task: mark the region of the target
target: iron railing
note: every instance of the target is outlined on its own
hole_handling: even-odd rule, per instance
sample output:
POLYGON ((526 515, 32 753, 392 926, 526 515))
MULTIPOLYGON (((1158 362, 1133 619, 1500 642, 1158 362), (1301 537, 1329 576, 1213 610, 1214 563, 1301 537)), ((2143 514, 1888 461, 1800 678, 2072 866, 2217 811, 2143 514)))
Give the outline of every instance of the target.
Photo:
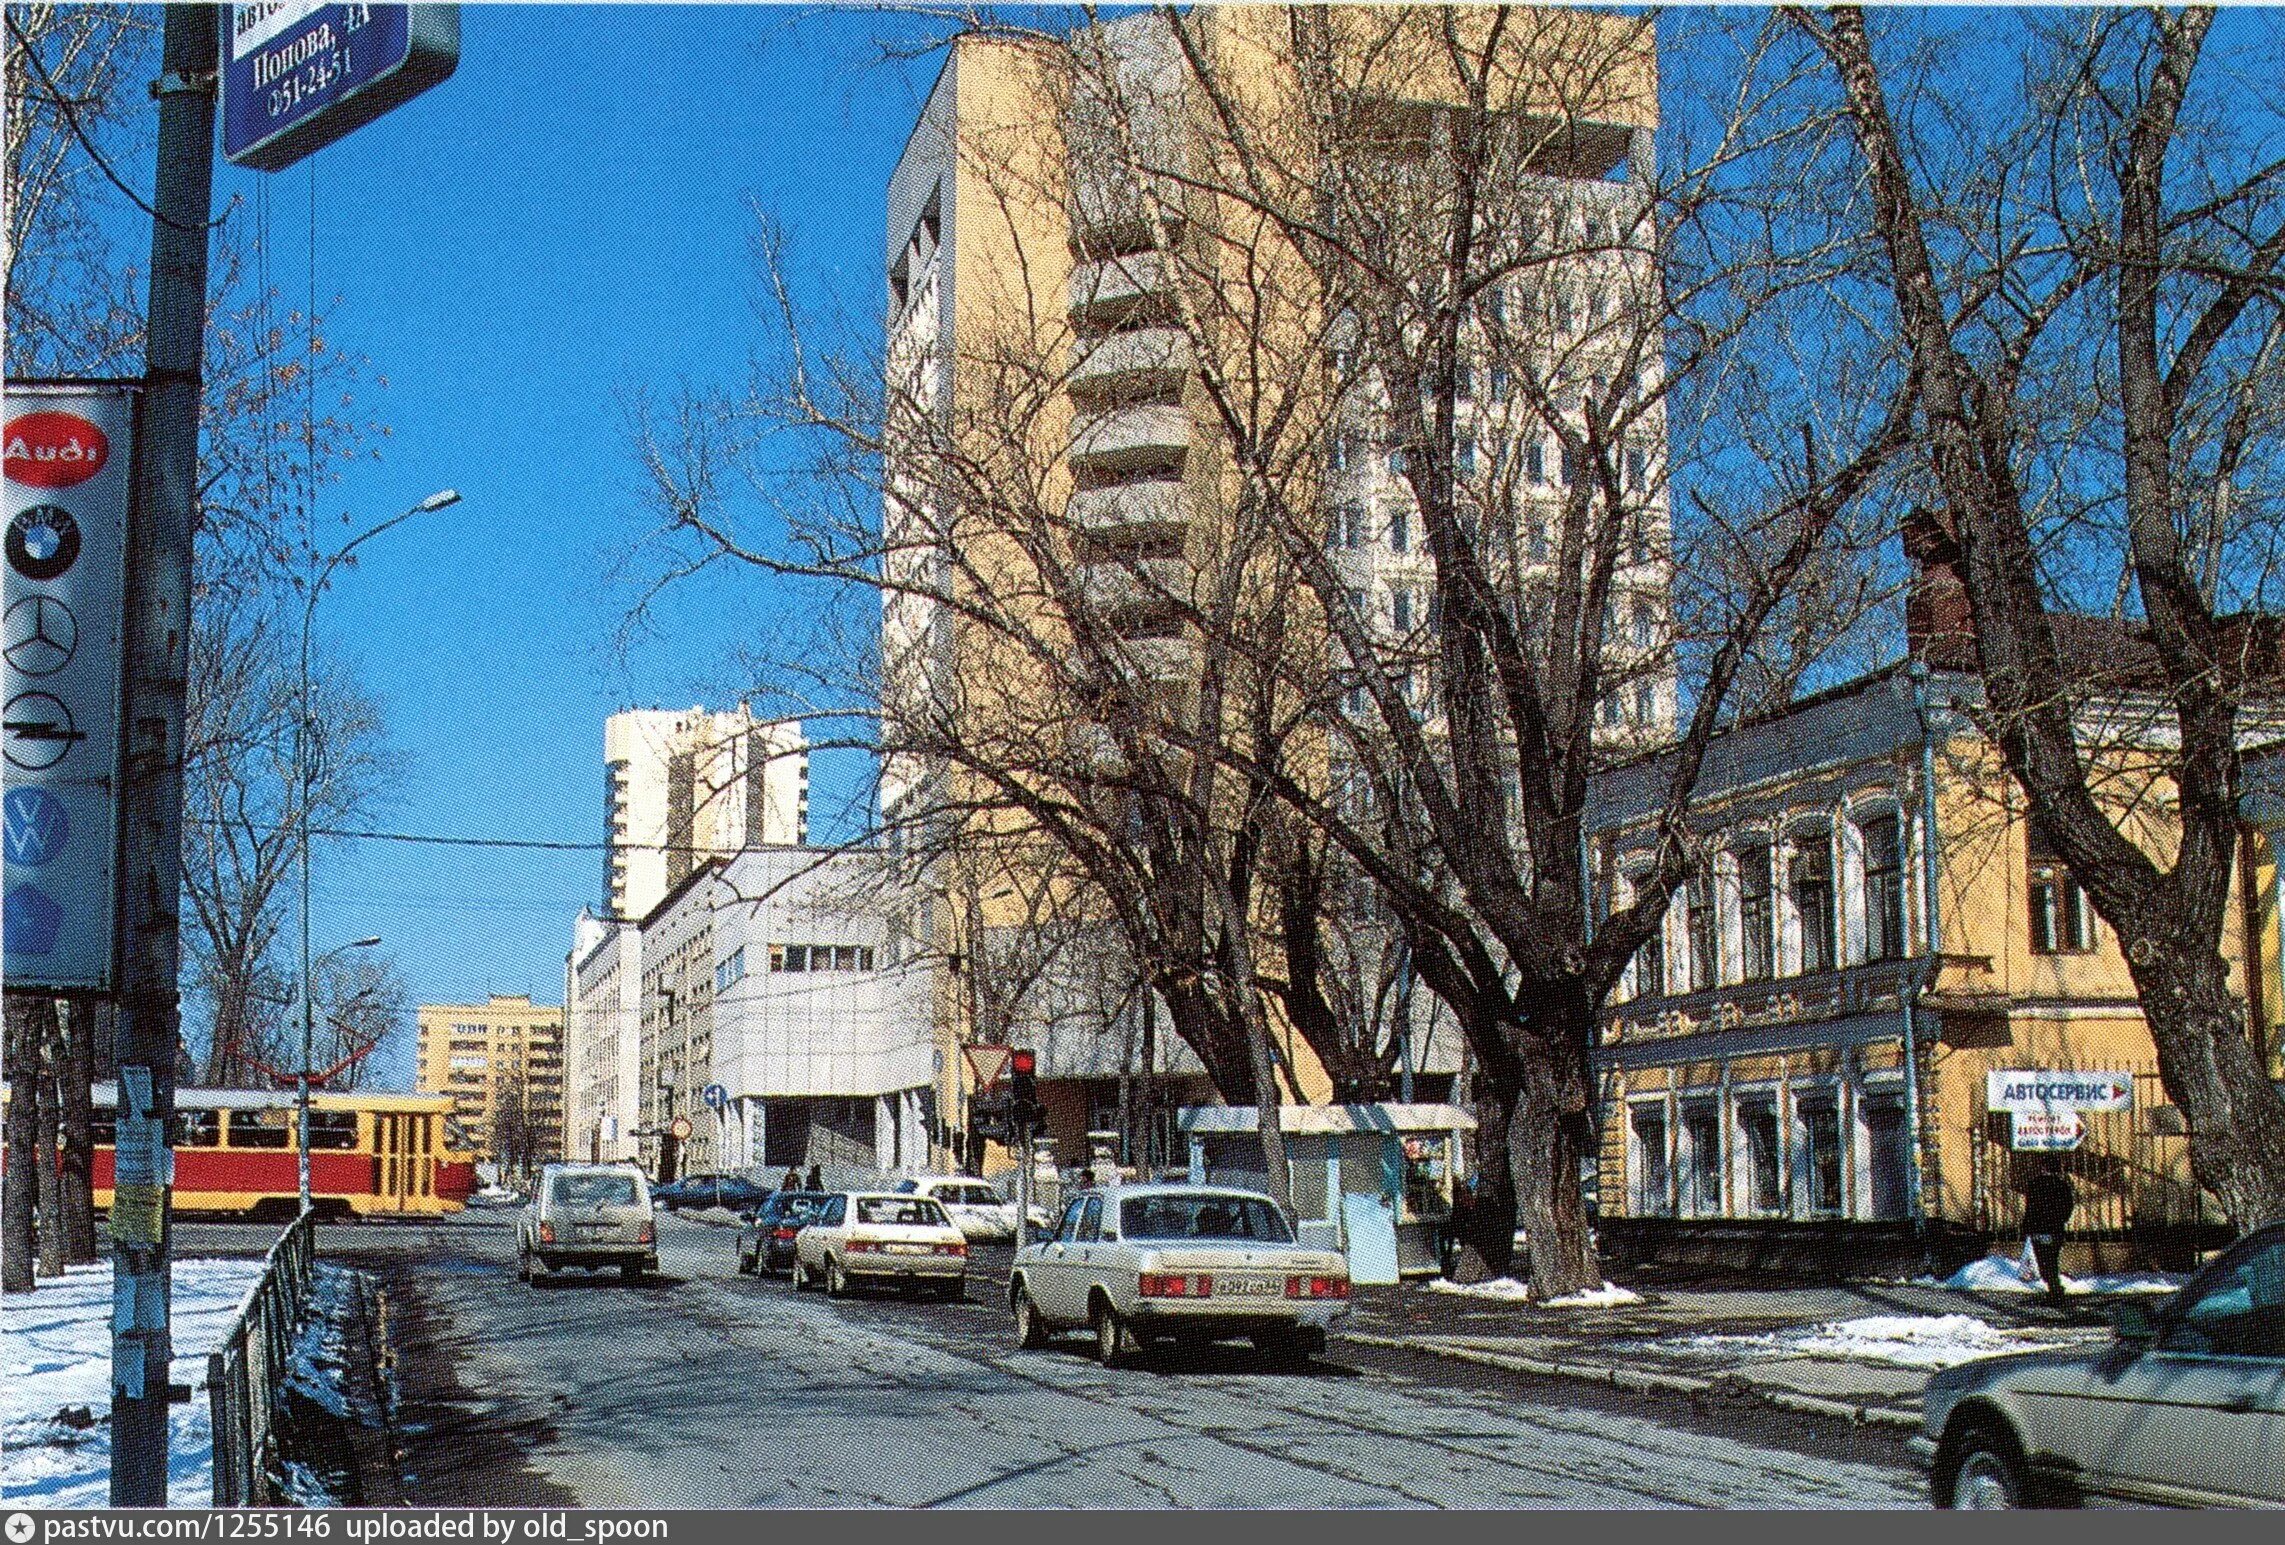
POLYGON ((304 1212, 284 1231, 268 1252, 264 1269, 244 1308, 208 1359, 207 1378, 212 1434, 212 1505, 225 1508, 274 1502, 269 1480, 273 1419, 276 1397, 287 1376, 304 1308, 310 1295, 315 1249, 315 1212, 304 1212))

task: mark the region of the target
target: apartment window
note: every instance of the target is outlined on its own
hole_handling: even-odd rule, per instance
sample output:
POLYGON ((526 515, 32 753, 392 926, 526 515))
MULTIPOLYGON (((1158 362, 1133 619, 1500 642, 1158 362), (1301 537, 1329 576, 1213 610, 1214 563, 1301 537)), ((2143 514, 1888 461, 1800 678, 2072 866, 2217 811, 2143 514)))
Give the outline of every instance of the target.
POLYGON ((1656 716, 1656 703, 1655 686, 1651 681, 1645 680, 1637 683, 1634 690, 1636 723, 1646 726, 1652 724, 1656 716))
POLYGON ((1767 1214, 1783 1210, 1782 1157, 1774 1096, 1759 1096, 1739 1100, 1737 1108, 1738 1131, 1745 1158, 1746 1201, 1750 1211, 1767 1214))
POLYGON ((1491 401, 1495 403, 1505 402, 1509 394, 1510 384, 1510 372, 1506 366, 1495 365, 1489 368, 1489 393, 1491 401))
POLYGON ((1633 602, 1631 608, 1631 642, 1636 649, 1646 651, 1652 647, 1655 636, 1655 608, 1649 600, 1638 597, 1633 602))
POLYGON ((1901 958, 1905 955, 1903 874, 1899 817, 1893 811, 1860 822, 1858 828, 1862 844, 1865 880, 1866 960, 1877 961, 1901 958))
POLYGON ((2032 949, 2038 953, 2081 953, 2095 948, 2094 917, 2084 892, 2063 862, 2041 840, 2034 825, 2029 839, 2029 895, 2032 949))
POLYGON ((1805 1174, 1810 1212, 1825 1216, 1836 1216, 1842 1211, 1843 1163, 1838 1107, 1833 1095, 1823 1094, 1804 1099, 1799 1108, 1802 1139, 1805 1145, 1805 1174))
POLYGON ((1506 288, 1502 285, 1493 285, 1484 292, 1485 316, 1488 323, 1494 326, 1503 325, 1506 319, 1506 288))
POLYGON ((1733 850, 1737 868, 1741 950, 1740 981, 1765 980, 1773 974, 1773 904, 1770 844, 1756 842, 1733 850))
POLYGON ((1408 551, 1410 543, 1409 522, 1409 512, 1401 506, 1390 511, 1388 518, 1388 538, 1391 549, 1399 554, 1408 551))
POLYGON ((1455 367, 1455 398, 1459 401, 1472 401, 1475 395, 1474 388, 1474 370, 1472 365, 1464 361, 1455 367))
POLYGON ((1391 589, 1391 612, 1394 631, 1400 635, 1409 635, 1413 626, 1413 593, 1410 588, 1401 586, 1391 589))
POLYGON ((718 963, 716 970, 716 994, 726 993, 733 984, 743 979, 746 969, 742 945, 718 963))
POLYGON ((1344 503, 1332 507, 1327 529, 1327 546, 1329 550, 1358 549, 1364 545, 1365 513, 1362 506, 1354 503, 1344 503))
POLYGON ((1709 991, 1715 986, 1718 978, 1719 935, 1714 876, 1702 869, 1692 875, 1686 887, 1685 898, 1689 953, 1689 989, 1694 992, 1709 991))
POLYGON ((1671 1179, 1667 1145, 1667 1118, 1663 1102, 1641 1102, 1630 1109, 1631 1144, 1632 1150, 1630 1212, 1635 1217, 1672 1215, 1671 1179))
POLYGON ((1645 451, 1638 447, 1630 447, 1625 451, 1624 464, 1625 488, 1631 492, 1640 492, 1647 480, 1647 456, 1645 451))
POLYGON ((1681 1115, 1683 1203, 1688 1215, 1700 1217, 1717 1216, 1723 1212, 1721 1182, 1722 1164, 1719 1110, 1712 1101, 1685 1105, 1681 1115))
POLYGON ((1805 974, 1830 970, 1835 963, 1835 916, 1829 833, 1820 831, 1797 836, 1791 841, 1788 861, 1790 897, 1800 931, 1800 971, 1805 974))
POLYGON ((1632 961, 1633 983, 1633 997, 1661 997, 1666 991, 1666 975, 1663 920, 1652 929, 1632 961))
POLYGON ((1351 588, 1346 592, 1349 610, 1352 616, 1361 619, 1367 617, 1367 599, 1364 590, 1351 588))
POLYGON ((1525 457, 1527 474, 1532 481, 1543 484, 1546 480, 1546 466, 1545 447, 1542 441, 1535 439, 1526 446, 1525 457))
POLYGON ((1572 447, 1567 443, 1560 448, 1560 479, 1563 486, 1568 488, 1574 485, 1577 480, 1579 472, 1578 459, 1572 447))
POLYGON ((1526 544, 1530 559, 1533 563, 1546 562, 1549 547, 1547 523, 1543 513, 1535 510, 1526 516, 1526 544))
POLYGON ((1473 477, 1476 467, 1476 448, 1472 438, 1462 438, 1455 447, 1455 474, 1462 478, 1473 477))

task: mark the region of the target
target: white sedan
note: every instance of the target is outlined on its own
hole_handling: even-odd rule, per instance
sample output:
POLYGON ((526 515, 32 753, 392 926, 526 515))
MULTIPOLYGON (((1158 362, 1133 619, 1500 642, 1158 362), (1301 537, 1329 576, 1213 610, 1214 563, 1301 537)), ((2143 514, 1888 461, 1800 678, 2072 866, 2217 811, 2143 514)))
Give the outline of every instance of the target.
POLYGON ((797 1291, 823 1285, 831 1296, 845 1296, 858 1282, 895 1283, 931 1291, 941 1298, 956 1299, 964 1295, 967 1249, 966 1239, 935 1200, 912 1194, 851 1192, 828 1195, 796 1237, 792 1279, 797 1291))
POLYGON ((902 1180, 895 1189, 900 1193, 922 1195, 936 1200, 967 1239, 988 1241, 1013 1240, 1017 1232, 1017 1206, 983 1181, 971 1176, 929 1175, 902 1180))
POLYGON ((1349 1309, 1350 1280, 1344 1255, 1298 1244, 1286 1216, 1269 1197, 1256 1193, 1207 1187, 1152 1185, 1083 1192, 1069 1199, 1053 1237, 1017 1250, 1008 1296, 1020 1346, 1036 1350, 1059 1328, 1090 1326, 1103 1363, 1121 1363, 1150 1342, 1201 1342, 1246 1337, 1267 1354, 1298 1362, 1325 1349, 1328 1325, 1349 1309))

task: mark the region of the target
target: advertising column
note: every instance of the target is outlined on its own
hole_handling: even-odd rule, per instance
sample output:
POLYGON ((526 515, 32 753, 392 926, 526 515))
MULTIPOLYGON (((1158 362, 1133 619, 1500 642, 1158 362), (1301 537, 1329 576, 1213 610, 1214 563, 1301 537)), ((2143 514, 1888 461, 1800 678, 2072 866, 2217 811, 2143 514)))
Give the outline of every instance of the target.
POLYGON ((0 683, 0 750, 4 750, 4 970, 9 991, 104 994, 113 986, 126 514, 133 466, 134 388, 123 385, 9 384, 5 422, 5 588, 0 683))

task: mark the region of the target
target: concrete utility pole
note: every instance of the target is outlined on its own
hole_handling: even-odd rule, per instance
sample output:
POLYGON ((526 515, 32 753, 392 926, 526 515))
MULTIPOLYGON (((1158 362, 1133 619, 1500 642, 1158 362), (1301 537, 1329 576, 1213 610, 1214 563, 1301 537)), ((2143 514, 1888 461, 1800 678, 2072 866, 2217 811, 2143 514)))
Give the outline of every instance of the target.
POLYGON ((179 1029, 178 973, 184 717, 212 178, 219 6, 194 4, 166 7, 161 77, 152 89, 159 102, 140 479, 129 528, 125 640, 125 749, 121 799, 121 950, 116 1043, 118 1086, 115 1198, 109 1224, 114 1270, 110 1502, 115 1507, 166 1506, 169 1468, 171 1151, 169 1141, 179 1029))

